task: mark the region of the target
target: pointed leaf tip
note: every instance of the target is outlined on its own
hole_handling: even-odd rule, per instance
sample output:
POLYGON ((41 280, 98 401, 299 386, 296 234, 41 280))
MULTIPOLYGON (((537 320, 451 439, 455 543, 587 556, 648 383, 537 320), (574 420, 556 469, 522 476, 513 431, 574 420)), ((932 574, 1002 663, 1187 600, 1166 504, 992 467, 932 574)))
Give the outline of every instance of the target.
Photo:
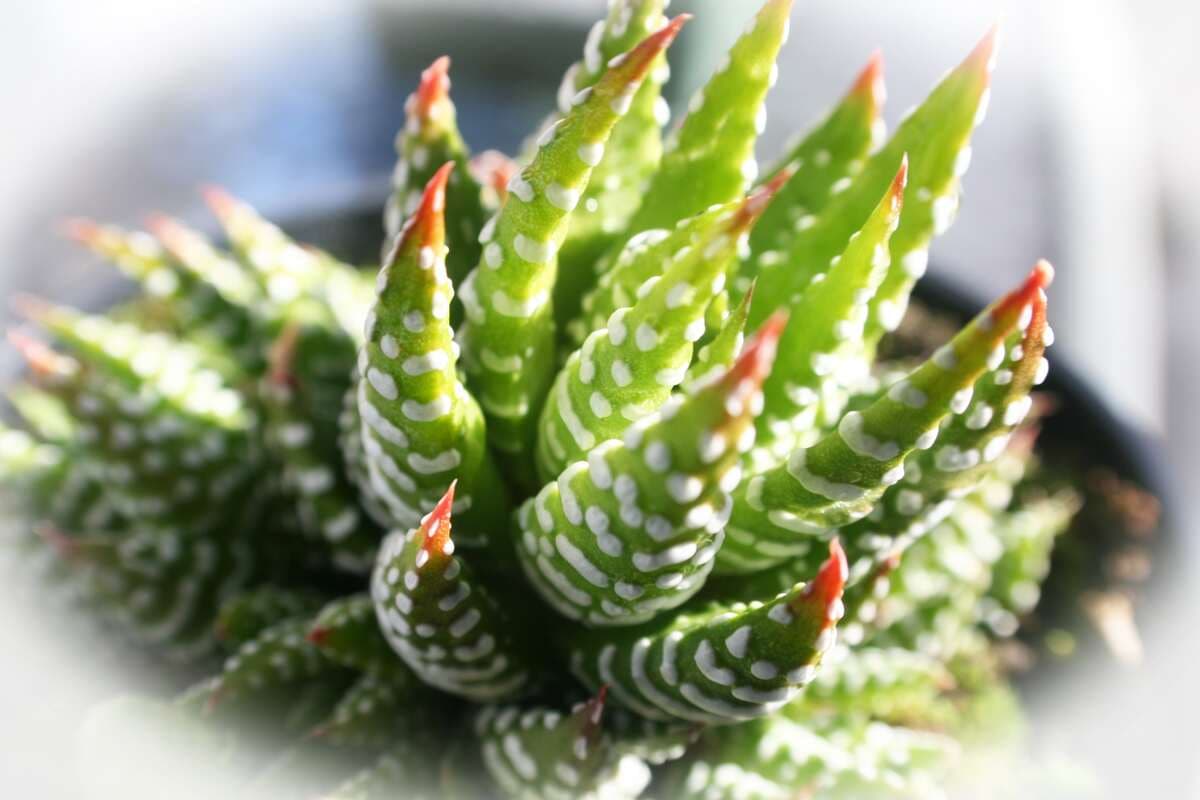
POLYGON ((450 537, 452 523, 451 519, 457 479, 450 483, 448 489, 432 510, 421 522, 420 528, 422 549, 431 555, 442 553, 448 556, 453 553, 454 547, 450 537))
POLYGON ((731 230, 738 231, 750 228, 761 216, 777 193, 796 173, 797 167, 791 164, 781 169, 767 182, 750 193, 738 209, 730 226, 731 230))
POLYGON ((1040 259, 1033 268, 1033 272, 1039 274, 1041 278, 1041 288, 1047 288, 1052 282, 1055 275, 1055 271, 1052 265, 1046 259, 1040 259))
POLYGON ((508 183, 518 170, 517 163, 501 152, 493 149, 484 151, 473 157, 469 163, 471 174, 480 185, 490 186, 501 202, 506 198, 508 183))
POLYGON ((609 684, 602 684, 595 696, 586 702, 585 707, 586 718, 584 730, 585 735, 589 735, 599 730, 606 704, 609 684))
POLYGON ((827 621, 835 621, 839 614, 829 613, 840 600, 843 593, 849 572, 847 558, 838 538, 834 537, 830 542, 830 554, 819 570, 816 576, 805 590, 805 597, 815 599, 827 608, 827 621))
POLYGON ((229 219, 236 214, 239 201, 230 193, 222 187, 211 184, 207 184, 200 187, 200 193, 205 203, 216 217, 223 222, 229 219))
POLYGON ((884 80, 884 65, 882 51, 877 48, 869 58, 866 64, 855 80, 850 90, 850 94, 867 98, 870 102, 875 113, 880 113, 886 99, 886 90, 884 80))
POLYGON ((890 190, 892 194, 900 194, 907 185, 908 176, 909 162, 907 151, 902 157, 900 165, 894 178, 890 190))
POLYGON ((417 113, 422 117, 429 117, 433 107, 448 96, 450 85, 448 74, 449 67, 451 62, 448 56, 443 55, 435 60, 429 67, 423 70, 416 94, 417 100, 417 113))
POLYGON ((446 161, 435 173, 428 182, 424 190, 421 207, 421 212, 426 214, 443 213, 445 206, 445 193, 449 178, 455 167, 455 161, 446 161))
POLYGON ((1030 272, 1020 286, 1013 290, 997 302, 990 313, 993 319, 1001 317, 1017 309, 1037 301, 1043 294, 1043 290, 1053 279, 1054 270, 1047 261, 1039 261, 1030 272))
POLYGON ((750 387, 757 388, 770 372, 775 358, 778 342, 787 323, 788 313, 784 308, 772 315, 746 344, 737 360, 730 369, 725 380, 735 386, 740 386, 748 381, 750 387))
POLYGON ((93 245, 102 237, 103 233, 101 226, 93 220, 86 218, 70 218, 60 222, 59 229, 62 234, 73 241, 89 246, 93 245))
POLYGON ((10 343, 24 360, 35 376, 42 377, 61 376, 69 371, 71 362, 44 343, 18 330, 9 330, 7 334, 10 343))
POLYGON ((51 316, 53 309, 50 303, 34 295, 19 292, 10 297, 10 304, 13 310, 20 316, 32 322, 40 323, 44 322, 51 316))
POLYGON ((997 54, 999 46, 1001 33, 1001 23, 996 21, 967 57, 964 63, 977 67, 990 76, 995 67, 997 54))
POLYGON ((682 13, 673 18, 662 28, 647 37, 630 51, 628 60, 631 65, 633 74, 638 77, 647 70, 655 57, 671 44, 683 26, 692 18, 692 14, 682 13))
POLYGON ((268 356, 268 377, 271 383, 277 386, 291 386, 294 381, 294 374, 292 368, 299 335, 299 327, 295 324, 290 324, 282 331, 270 348, 268 356))
POLYGON ((415 241, 418 246, 433 248, 436 252, 445 245, 445 193, 450 174, 455 166, 455 162, 448 161, 439 168, 425 185, 420 204, 393 241, 391 249, 385 261, 386 264, 394 263, 402 248, 407 244, 415 241))

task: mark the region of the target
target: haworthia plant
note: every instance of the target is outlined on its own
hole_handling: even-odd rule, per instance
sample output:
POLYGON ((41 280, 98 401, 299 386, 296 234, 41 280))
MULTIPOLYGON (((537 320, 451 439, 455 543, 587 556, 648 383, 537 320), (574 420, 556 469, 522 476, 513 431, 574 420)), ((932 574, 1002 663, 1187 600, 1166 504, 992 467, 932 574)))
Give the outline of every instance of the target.
POLYGON ((25 299, 25 315, 54 341, 10 333, 29 374, 9 395, 14 421, 0 427, 0 493, 19 578, 40 606, 73 608, 72 629, 99 622, 99 641, 193 664, 167 709, 137 704, 147 719, 187 725, 189 741, 213 739, 246 790, 359 800, 390 797, 639 798, 931 797, 961 758, 960 745, 1019 726, 997 646, 1034 610, 1056 538, 1069 526, 1078 497, 1041 475, 1027 412, 1047 369, 1046 263, 922 363, 876 360, 881 340, 900 319, 933 237, 949 225, 990 81, 996 36, 989 34, 884 141, 882 59, 876 53, 827 115, 758 174, 755 146, 790 16, 790 0, 766 0, 672 131, 664 136, 666 51, 687 17, 664 18, 665 0, 612 0, 562 84, 558 107, 518 160, 490 150, 471 157, 449 96, 448 56, 426 68, 405 109, 378 268, 357 271, 326 251, 300 242, 224 189, 204 191, 229 248, 193 225, 155 215, 146 235, 77 219, 67 232, 134 281, 139 296, 101 316, 25 299))

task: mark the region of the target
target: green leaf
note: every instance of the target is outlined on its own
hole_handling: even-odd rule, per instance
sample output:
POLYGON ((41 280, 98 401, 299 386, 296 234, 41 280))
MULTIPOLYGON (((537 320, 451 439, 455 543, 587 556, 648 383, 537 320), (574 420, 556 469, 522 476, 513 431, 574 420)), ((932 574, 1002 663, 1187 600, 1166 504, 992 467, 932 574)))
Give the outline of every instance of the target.
MULTIPOLYGON (((593 170, 558 253, 559 269, 554 286, 553 302, 557 326, 561 332, 566 323, 579 314, 582 295, 596 282, 596 263, 618 240, 640 201, 642 189, 657 168, 662 154, 661 130, 670 111, 661 95, 669 70, 664 57, 660 54, 634 96, 628 112, 615 124, 600 162, 593 170)), ((583 60, 572 66, 564 77, 559 93, 559 113, 569 113, 572 98, 581 90, 595 84, 612 63, 619 63, 620 56, 636 45, 641 37, 664 26, 664 0, 622 0, 610 4, 607 20, 598 21, 589 34, 583 60)))
POLYGON ((795 697, 802 687, 812 680, 823 653, 834 644, 836 622, 841 616, 841 595, 847 571, 844 557, 835 542, 828 561, 809 584, 801 584, 767 602, 752 604, 713 604, 636 627, 596 631, 572 629, 569 635, 572 671, 588 687, 607 686, 616 702, 650 719, 683 720, 715 724, 741 722, 773 713, 795 697))
POLYGON ((612 128, 631 105, 633 97, 654 60, 672 40, 688 17, 681 16, 634 48, 619 66, 609 69, 594 86, 580 93, 570 113, 544 136, 534 161, 511 181, 509 197, 494 223, 486 227, 481 238, 485 243, 483 259, 459 290, 468 316, 461 338, 466 372, 488 418, 488 437, 495 448, 510 454, 528 451, 540 406, 553 379, 556 341, 550 298, 556 271, 556 256, 578 199, 586 188, 592 168, 599 163, 612 128))
POLYGON ((294 503, 302 532, 312 539, 324 542, 329 548, 328 559, 339 569, 364 575, 371 569, 382 532, 359 508, 356 493, 347 475, 337 468, 337 444, 319 431, 306 411, 305 396, 309 386, 293 372, 292 360, 301 335, 300 328, 293 327, 286 330, 272 350, 271 367, 260 392, 265 414, 264 442, 275 456, 281 487, 294 503))
MULTIPOLYGON (((933 447, 941 421, 955 409, 1011 333, 1017 329, 1051 277, 1048 265, 1038 264, 1022 285, 986 309, 935 355, 864 410, 847 412, 834 430, 811 447, 795 449, 786 462, 749 479, 735 494, 728 538, 718 557, 718 572, 748 572, 809 552, 816 537, 866 517, 888 487, 899 482, 904 474, 904 461, 912 451, 933 447)), ((970 457, 951 445, 939 449, 938 457, 961 468, 970 457)))
POLYGON ((392 177, 392 191, 385 209, 386 240, 382 257, 387 257, 390 244, 400 233, 403 221, 415 214, 420 205, 424 188, 441 166, 452 160, 456 167, 448 180, 445 192, 446 215, 449 221, 446 234, 449 251, 446 257, 446 270, 452 285, 457 286, 478 262, 481 248, 478 238, 485 219, 481 185, 472 175, 468 165, 469 152, 457 127, 455 106, 450 98, 449 57, 442 56, 423 72, 418 88, 405 102, 406 124, 396 137, 397 162, 392 177))
POLYGON ((644 417, 627 430, 623 440, 611 439, 591 449, 586 461, 577 461, 520 508, 518 519, 522 533, 517 550, 530 582, 552 606, 565 616, 599 626, 630 626, 681 605, 702 587, 721 544, 730 491, 739 478, 738 455, 748 444, 761 381, 770 368, 783 319, 768 325, 729 371, 691 395, 673 398, 655 414, 644 417))
POLYGON ((743 195, 758 174, 753 149, 764 119, 763 103, 776 74, 775 59, 787 35, 792 0, 767 0, 705 86, 693 97, 681 126, 669 135, 660 167, 643 193, 640 207, 629 224, 628 233, 675 226, 678 221, 697 214, 712 204, 729 202, 743 195))
POLYGON ((670 251, 667 266, 655 265, 661 272, 639 284, 632 299, 624 295, 623 284, 651 260, 636 259, 625 269, 606 274, 612 297, 623 306, 608 317, 607 324, 598 325, 561 371, 542 411, 537 448, 539 476, 546 481, 585 456, 597 443, 620 436, 632 423, 661 406, 684 378, 693 356, 693 344, 704 331, 704 315, 715 294, 721 291, 738 246, 768 203, 776 186, 772 184, 737 202, 716 207, 682 224, 655 249, 650 257, 670 251))
POLYGON ((454 164, 446 163, 425 188, 422 203, 399 236, 378 275, 378 300, 366 320, 366 343, 360 353, 357 389, 362 442, 370 491, 385 503, 393 525, 406 528, 419 522, 423 509, 434 505, 451 479, 461 480, 460 511, 481 522, 478 526, 466 523, 463 544, 479 545, 497 515, 506 515, 506 500, 485 442, 484 419, 477 403, 461 384, 456 368, 458 351, 449 322, 449 307, 453 291, 445 272, 445 188, 454 164))
POLYGON ((993 30, 957 68, 949 73, 924 101, 898 128, 886 145, 871 156, 858 174, 832 184, 833 197, 792 241, 784 257, 758 266, 760 302, 751 309, 751 325, 757 324, 821 270, 846 246, 849 236, 863 224, 895 174, 900 161, 907 153, 909 169, 905 214, 890 244, 892 266, 871 306, 866 329, 866 350, 871 353, 881 334, 900 323, 913 282, 924 272, 930 239, 948 228, 957 205, 960 179, 969 162, 969 139, 986 106, 995 42, 993 30))
POLYGON ((796 447, 811 444, 820 427, 840 415, 846 389, 863 380, 866 367, 859 358, 862 332, 867 319, 868 305, 887 273, 889 263, 888 240, 899 224, 908 164, 902 160, 900 169, 863 227, 852 236, 845 250, 831 261, 828 271, 820 273, 790 302, 790 320, 780 342, 781 358, 764 385, 764 413, 757 418, 757 446, 769 448, 762 458, 751 458, 752 472, 777 463, 796 447))
MULTIPOLYGON (((617 766, 611 738, 604 732, 601 721, 605 708, 606 689, 601 688, 596 697, 578 705, 568 714, 544 707, 529 708, 489 706, 477 715, 475 726, 485 767, 504 795, 515 799, 533 797, 636 797, 641 790, 630 792, 624 781, 617 781, 617 766)), ((649 770, 641 764, 642 788, 649 782, 649 770)))
POLYGON ((517 641, 512 617, 478 581, 463 561, 454 555, 455 549, 450 533, 454 484, 416 529, 395 531, 384 541, 370 587, 378 621, 390 646, 426 684, 476 702, 490 702, 517 696, 525 690, 531 677, 529 656, 517 641))
POLYGON ((809 218, 819 213, 829 202, 833 184, 861 169, 870 150, 882 144, 885 128, 881 115, 884 94, 881 56, 875 53, 842 100, 818 125, 785 149, 785 153, 765 175, 773 178, 786 168, 794 171, 750 236, 750 256, 742 262, 740 274, 731 287, 740 295, 745 292, 760 261, 770 262, 782 258, 799 231, 809 226, 809 218))
POLYGON ((384 638, 377 622, 373 599, 364 592, 333 600, 320 609, 307 633, 308 640, 320 649, 325 657, 355 671, 384 676, 397 683, 405 679, 410 683, 414 682, 412 674, 391 649, 384 638))

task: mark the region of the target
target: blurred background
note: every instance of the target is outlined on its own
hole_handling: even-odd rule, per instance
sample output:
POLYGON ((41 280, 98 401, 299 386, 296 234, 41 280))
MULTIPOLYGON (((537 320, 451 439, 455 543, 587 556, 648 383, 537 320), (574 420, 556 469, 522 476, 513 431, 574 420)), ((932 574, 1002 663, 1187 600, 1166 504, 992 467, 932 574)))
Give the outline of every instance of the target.
MULTIPOLYGON (((1052 317, 1058 340, 1054 355, 1074 365, 1120 417, 1147 434, 1174 487, 1176 530, 1170 563, 1159 570, 1156 603, 1139 621, 1147 663, 1135 671, 1078 678, 1056 688, 1048 746, 1108 754, 1128 767, 1131 783, 1165 797, 1200 797, 1200 777, 1185 769, 1200 761, 1195 733, 1200 705, 1191 666, 1200 655, 1192 617, 1200 606, 1190 584, 1200 572, 1200 549, 1190 528, 1200 508, 1193 490, 1200 471, 1200 317, 1193 306, 1200 298, 1200 172, 1198 4, 1186 0, 988 1, 798 0, 758 158, 769 162, 789 135, 812 122, 840 94, 875 47, 884 51, 892 125, 999 18, 1005 26, 989 119, 977 133, 961 214, 952 230, 935 244, 932 272, 981 297, 996 293, 1043 255, 1058 266, 1052 317), (1114 695, 1113 682, 1139 686, 1114 695)), ((112 276, 55 234, 63 217, 82 214, 133 226, 155 209, 206 225, 196 188, 205 181, 224 185, 275 219, 311 218, 351 204, 382 203, 403 103, 423 65, 449 53, 460 122, 473 148, 512 151, 550 106, 562 70, 578 56, 586 29, 603 10, 603 0, 389 0, 312 0, 306 3, 124 0, 90 3, 46 1, 7 5, 0 34, 0 83, 6 114, 0 129, 0 286, 5 296, 19 289, 94 306, 112 291, 112 276)), ((63 726, 91 698, 110 688, 111 675, 64 642, 39 640, 37 620, 23 614, 8 627, 0 710, 0 775, 41 789, 38 798, 63 784, 71 733, 63 726)), ((759 4, 745 0, 675 0, 671 10, 698 14, 673 50, 669 98, 679 110, 759 4)))

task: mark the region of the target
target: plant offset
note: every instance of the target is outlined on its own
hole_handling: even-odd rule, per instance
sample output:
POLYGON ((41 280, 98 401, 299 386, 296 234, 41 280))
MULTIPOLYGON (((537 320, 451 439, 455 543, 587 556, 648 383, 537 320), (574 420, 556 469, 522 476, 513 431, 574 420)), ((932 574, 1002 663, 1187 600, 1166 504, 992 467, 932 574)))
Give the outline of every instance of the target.
POLYGON ((1041 262, 923 363, 876 363, 879 342, 899 325, 933 238, 952 222, 975 128, 985 114, 996 39, 990 33, 886 139, 881 61, 874 56, 833 110, 761 174, 753 154, 788 25, 791 0, 768 0, 668 134, 665 52, 687 19, 664 17, 665 0, 614 0, 561 85, 558 107, 515 161, 491 152, 472 158, 456 126, 445 57, 426 70, 407 105, 379 269, 360 271, 290 237, 220 189, 205 193, 228 238, 229 252, 167 217, 151 220, 151 236, 77 220, 71 233, 142 286, 137 298, 100 317, 25 298, 20 307, 58 346, 13 332, 30 377, 11 397, 26 426, 2 433, 0 452, 25 572, 106 624, 106 635, 216 672, 150 714, 239 745, 218 749, 251 787, 325 763, 304 791, 333 798, 441 796, 751 798, 929 796, 972 756, 964 745, 1013 726, 1014 710, 996 645, 1035 604, 1054 540, 1075 512, 1074 495, 1024 490, 1034 483, 1029 392, 1046 377, 1048 263, 1041 262))

